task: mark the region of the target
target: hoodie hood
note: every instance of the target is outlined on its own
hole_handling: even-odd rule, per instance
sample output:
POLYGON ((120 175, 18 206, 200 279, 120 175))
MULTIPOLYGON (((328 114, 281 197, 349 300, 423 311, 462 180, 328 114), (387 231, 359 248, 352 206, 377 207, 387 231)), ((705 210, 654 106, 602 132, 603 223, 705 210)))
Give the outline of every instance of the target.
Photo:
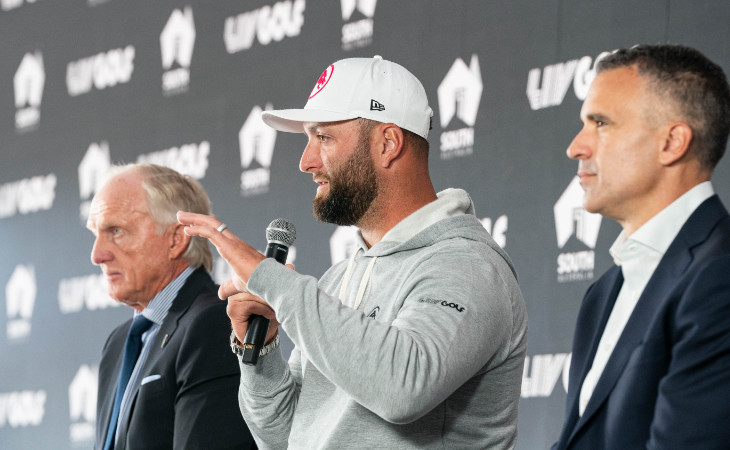
POLYGON ((437 242, 455 238, 471 240, 485 243, 495 250, 507 263, 515 277, 517 276, 513 263, 504 250, 498 245, 476 217, 474 204, 467 192, 461 189, 449 188, 438 193, 436 200, 424 206, 407 217, 386 233, 382 240, 369 249, 358 232, 358 243, 363 256, 374 257, 379 257, 432 245, 437 242))

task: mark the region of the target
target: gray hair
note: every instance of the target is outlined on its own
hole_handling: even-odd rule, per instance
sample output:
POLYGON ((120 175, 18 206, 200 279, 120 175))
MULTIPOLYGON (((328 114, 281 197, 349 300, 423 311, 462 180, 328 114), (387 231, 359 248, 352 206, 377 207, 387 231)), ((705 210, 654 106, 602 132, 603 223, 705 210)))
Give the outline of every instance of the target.
MULTIPOLYGON (((158 226, 158 233, 162 233, 166 227, 178 221, 176 215, 179 210, 208 215, 212 214, 209 197, 200 183, 188 175, 183 175, 172 169, 154 164, 127 164, 112 166, 105 176, 107 180, 125 173, 131 172, 141 175, 143 179, 142 186, 145 191, 149 216, 158 226)), ((208 241, 204 238, 193 236, 183 256, 190 266, 196 268, 203 266, 209 273, 213 270, 213 258, 208 241)))

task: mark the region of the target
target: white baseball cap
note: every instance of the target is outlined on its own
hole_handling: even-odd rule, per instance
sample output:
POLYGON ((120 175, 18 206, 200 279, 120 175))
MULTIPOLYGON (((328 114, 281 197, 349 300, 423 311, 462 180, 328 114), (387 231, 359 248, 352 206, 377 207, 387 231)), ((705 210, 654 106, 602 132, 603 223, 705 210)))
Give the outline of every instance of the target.
POLYGON ((269 126, 280 131, 304 133, 303 122, 331 122, 359 118, 364 118, 385 123, 393 123, 422 137, 427 138, 433 112, 429 106, 425 90, 419 80, 406 69, 398 64, 384 60, 380 55, 372 58, 351 58, 338 61, 327 67, 317 81, 304 108, 266 111, 262 112, 262 119, 269 126))

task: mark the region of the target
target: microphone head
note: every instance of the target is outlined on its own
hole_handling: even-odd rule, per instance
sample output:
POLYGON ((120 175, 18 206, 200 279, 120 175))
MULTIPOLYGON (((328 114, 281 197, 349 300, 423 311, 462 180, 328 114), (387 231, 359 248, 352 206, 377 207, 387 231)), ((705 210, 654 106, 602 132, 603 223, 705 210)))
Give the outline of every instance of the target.
POLYGON ((277 243, 289 247, 294 243, 296 236, 296 231, 294 225, 286 219, 280 218, 272 221, 269 225, 266 230, 267 243, 277 243))

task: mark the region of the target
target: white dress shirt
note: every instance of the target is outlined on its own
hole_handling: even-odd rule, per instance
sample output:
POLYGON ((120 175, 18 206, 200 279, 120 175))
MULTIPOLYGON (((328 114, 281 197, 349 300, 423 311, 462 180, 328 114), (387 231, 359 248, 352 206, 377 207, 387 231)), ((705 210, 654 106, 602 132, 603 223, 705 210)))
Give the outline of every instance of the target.
POLYGON ((591 368, 582 384, 579 401, 579 415, 582 416, 609 359, 644 289, 666 251, 690 216, 701 203, 714 194, 712 184, 708 181, 695 186, 653 217, 628 237, 623 230, 609 250, 616 264, 621 267, 624 279, 623 283, 600 340, 591 368))

